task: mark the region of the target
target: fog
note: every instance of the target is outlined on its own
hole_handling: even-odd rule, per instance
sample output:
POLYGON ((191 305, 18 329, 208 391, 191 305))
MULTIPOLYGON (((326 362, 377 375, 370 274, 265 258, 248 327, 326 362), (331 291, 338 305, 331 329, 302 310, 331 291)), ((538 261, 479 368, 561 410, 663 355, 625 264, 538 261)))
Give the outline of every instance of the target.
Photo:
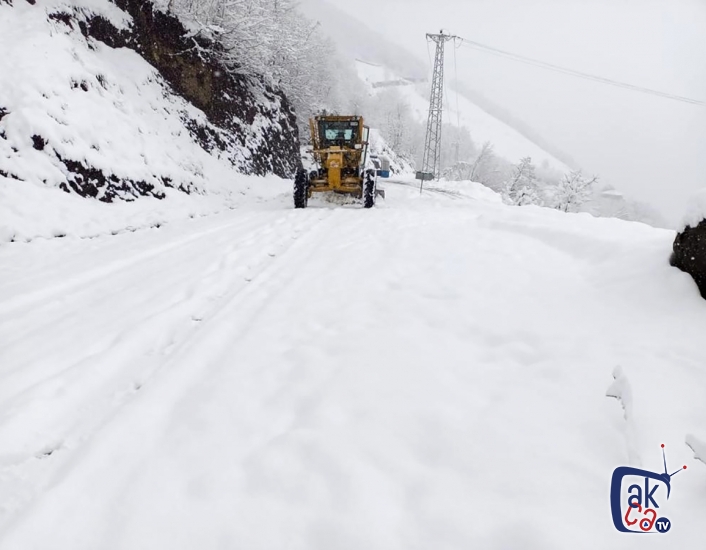
MULTIPOLYGON (((706 102, 706 0, 359 0, 353 4, 328 0, 425 60, 430 56, 424 33, 444 30, 484 44, 584 72, 706 102)), ((611 184, 631 197, 651 203, 672 223, 680 218, 692 193, 706 185, 706 107, 674 101, 572 77, 463 47, 455 51, 458 79, 531 125, 538 133, 574 158, 586 172, 599 174, 603 184, 611 184)), ((449 48, 447 59, 447 82, 455 77, 453 48, 449 48)))

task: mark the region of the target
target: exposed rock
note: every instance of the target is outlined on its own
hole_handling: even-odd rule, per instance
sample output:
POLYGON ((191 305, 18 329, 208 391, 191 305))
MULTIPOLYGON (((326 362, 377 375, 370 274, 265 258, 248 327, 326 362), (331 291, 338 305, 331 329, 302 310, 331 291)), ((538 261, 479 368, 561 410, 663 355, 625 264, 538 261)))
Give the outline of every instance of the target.
POLYGON ((211 123, 224 130, 231 139, 225 140, 209 129, 192 122, 186 125, 205 149, 211 150, 215 147, 226 152, 233 148, 250 149, 251 163, 246 171, 259 175, 274 173, 282 177, 290 177, 300 165, 299 140, 295 114, 285 96, 253 78, 234 73, 219 58, 220 46, 203 38, 190 36, 177 18, 154 9, 151 3, 140 0, 112 0, 133 18, 133 26, 130 32, 120 31, 104 18, 98 16, 79 21, 79 25, 84 36, 93 38, 115 48, 124 47, 132 49, 153 65, 176 92, 204 112, 211 123), (252 126, 260 116, 272 122, 264 131, 263 138, 256 143, 250 143, 247 134, 242 131, 243 125, 252 126))
POLYGON ((44 150, 45 147, 47 143, 41 136, 37 135, 36 135, 31 136, 31 137, 33 144, 34 149, 40 151, 44 150))
POLYGON ((691 275, 698 287, 703 298, 706 298, 706 220, 702 220, 696 227, 686 227, 682 232, 678 233, 673 245, 673 252, 670 259, 671 265, 678 268, 691 275))
MULTIPOLYGON (((220 185, 227 176, 229 163, 238 172, 257 175, 275 174, 289 179, 301 164, 296 115, 284 95, 257 78, 243 76, 221 61, 226 57, 219 44, 191 36, 177 18, 159 11, 147 0, 107 0, 96 3, 95 9, 70 4, 46 13, 39 2, 32 17, 49 19, 58 36, 64 34, 79 42, 72 54, 78 70, 67 79, 54 77, 48 90, 31 89, 36 96, 29 110, 23 108, 23 97, 0 106, 0 143, 4 150, 0 160, 0 175, 24 181, 32 180, 100 201, 131 200, 140 196, 165 197, 165 186, 187 192, 208 192, 211 174, 218 174, 220 185), (136 83, 125 106, 123 87, 130 77, 110 74, 110 62, 104 75, 87 69, 86 58, 109 59, 105 48, 125 48, 137 53, 156 70, 136 83), (104 131, 99 136, 91 132, 90 120, 80 115, 83 100, 99 116, 94 106, 103 101, 106 117, 99 121, 116 120, 120 138, 104 131), (160 133, 135 116, 132 120, 126 113, 143 112, 147 104, 169 131, 164 133, 165 143, 178 144, 186 157, 173 157, 159 143, 160 133), (22 133, 26 125, 16 120, 33 116, 30 135, 22 133), (136 145, 114 148, 113 139, 129 144, 134 135, 136 145), (141 155, 138 148, 147 139, 149 153, 141 155), (128 14, 123 18, 113 5, 128 14), (64 97, 66 84, 71 94, 64 97)), ((130 52, 119 53, 134 58, 130 52)), ((58 48, 66 47, 66 40, 58 48)))
MULTIPOLYGON (((117 197, 127 200, 140 196, 152 196, 159 199, 164 198, 164 194, 156 191, 153 185, 143 181, 137 181, 129 179, 121 179, 112 174, 106 176, 101 170, 86 166, 80 162, 59 158, 68 171, 68 186, 62 183, 60 188, 68 193, 70 189, 82 197, 95 198, 104 202, 112 202, 117 197)), ((171 188, 171 181, 163 180, 164 185, 171 188)), ((189 190, 180 189, 184 192, 189 190)))

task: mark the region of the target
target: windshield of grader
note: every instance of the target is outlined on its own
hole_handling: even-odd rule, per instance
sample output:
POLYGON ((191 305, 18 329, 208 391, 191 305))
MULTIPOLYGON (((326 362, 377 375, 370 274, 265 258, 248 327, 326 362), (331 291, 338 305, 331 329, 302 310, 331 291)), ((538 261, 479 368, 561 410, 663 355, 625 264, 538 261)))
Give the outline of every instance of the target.
POLYGON ((322 148, 327 148, 333 146, 337 146, 353 148, 358 141, 359 124, 358 121, 319 121, 319 133, 322 148))

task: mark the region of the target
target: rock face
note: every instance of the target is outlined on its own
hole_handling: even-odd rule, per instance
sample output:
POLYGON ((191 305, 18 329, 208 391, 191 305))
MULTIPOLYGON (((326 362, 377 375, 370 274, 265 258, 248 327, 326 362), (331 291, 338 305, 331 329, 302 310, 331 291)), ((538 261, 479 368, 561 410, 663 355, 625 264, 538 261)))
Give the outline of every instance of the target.
POLYGON ((678 268, 692 276, 698 287, 703 298, 706 298, 706 220, 704 220, 694 227, 686 227, 682 232, 678 233, 673 245, 673 252, 670 259, 671 265, 678 268))
POLYGON ((0 71, 13 77, 0 82, 0 177, 58 188, 66 192, 107 202, 147 196, 163 199, 170 187, 188 193, 207 193, 215 189, 228 191, 228 183, 239 173, 290 178, 301 165, 297 119, 286 97, 259 78, 244 76, 226 64, 220 45, 190 34, 178 19, 156 9, 149 0, 116 0, 21 2, 0 1, 0 55, 0 71))
POLYGON ((207 150, 218 149, 226 152, 233 147, 249 150, 251 162, 246 171, 258 175, 273 173, 282 177, 291 177, 300 165, 299 139, 295 115, 284 95, 266 86, 258 80, 232 73, 219 59, 220 46, 202 38, 188 36, 186 30, 177 18, 154 9, 151 3, 140 0, 112 0, 116 5, 132 17, 133 25, 129 32, 117 30, 108 20, 98 16, 79 22, 83 35, 96 39, 114 48, 126 47, 134 50, 155 67, 176 92, 203 111, 212 124, 227 131, 227 136, 211 131, 207 126, 187 123, 190 130, 207 150), (242 129, 255 124, 260 116, 272 123, 264 129, 261 139, 253 143, 242 129))

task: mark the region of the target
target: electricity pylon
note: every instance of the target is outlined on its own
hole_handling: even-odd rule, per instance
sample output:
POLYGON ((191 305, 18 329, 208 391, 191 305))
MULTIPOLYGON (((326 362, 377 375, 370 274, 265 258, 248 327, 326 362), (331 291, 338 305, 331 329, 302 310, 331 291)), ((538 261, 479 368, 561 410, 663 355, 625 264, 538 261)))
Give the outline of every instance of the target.
POLYGON ((436 50, 432 82, 429 112, 426 132, 425 145, 422 168, 421 172, 417 172, 417 179, 420 179, 420 192, 423 186, 422 182, 438 178, 440 173, 442 121, 443 109, 444 63, 444 52, 446 42, 457 39, 457 37, 440 32, 439 34, 426 34, 427 40, 433 41, 436 45, 436 50))

